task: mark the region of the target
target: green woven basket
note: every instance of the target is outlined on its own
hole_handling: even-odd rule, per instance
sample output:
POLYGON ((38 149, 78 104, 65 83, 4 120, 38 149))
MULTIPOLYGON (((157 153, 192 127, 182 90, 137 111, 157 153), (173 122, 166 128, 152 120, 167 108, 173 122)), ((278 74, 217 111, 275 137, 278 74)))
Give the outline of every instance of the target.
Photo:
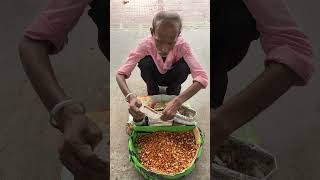
POLYGON ((195 163, 198 161, 202 154, 204 141, 203 140, 203 134, 202 134, 200 129, 196 126, 159 126, 161 127, 155 126, 137 126, 133 125, 133 130, 130 136, 129 137, 128 143, 129 157, 130 162, 132 163, 134 167, 145 179, 150 180, 174 179, 178 179, 188 175, 189 174, 193 171, 195 167, 195 163), (138 156, 138 150, 135 144, 136 139, 138 134, 146 134, 156 132, 185 132, 197 130, 195 129, 196 127, 199 131, 198 141, 199 145, 200 145, 198 150, 194 161, 193 164, 182 172, 178 174, 172 176, 159 174, 152 172, 145 168, 141 163, 138 156))

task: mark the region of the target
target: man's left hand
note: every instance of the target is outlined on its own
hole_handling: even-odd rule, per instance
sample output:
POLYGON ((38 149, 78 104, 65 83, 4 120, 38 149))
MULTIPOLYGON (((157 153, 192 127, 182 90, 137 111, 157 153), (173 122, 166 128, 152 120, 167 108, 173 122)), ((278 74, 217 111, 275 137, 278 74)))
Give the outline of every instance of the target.
POLYGON ((178 100, 178 98, 176 98, 172 100, 166 105, 166 108, 162 111, 162 115, 160 119, 164 121, 167 121, 173 119, 176 114, 178 110, 181 106, 182 105, 181 101, 178 100))

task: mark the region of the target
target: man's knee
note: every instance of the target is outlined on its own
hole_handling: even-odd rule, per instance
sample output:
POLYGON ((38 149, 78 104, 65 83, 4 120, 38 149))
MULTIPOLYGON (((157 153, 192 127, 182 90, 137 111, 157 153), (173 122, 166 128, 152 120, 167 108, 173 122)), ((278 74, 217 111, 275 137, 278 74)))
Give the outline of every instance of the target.
POLYGON ((228 77, 227 72, 223 72, 225 73, 213 73, 213 80, 212 78, 213 84, 213 92, 215 92, 212 96, 211 94, 210 106, 214 108, 215 109, 222 105, 223 103, 224 98, 227 90, 228 81, 228 77))
POLYGON ((155 65, 151 56, 147 56, 145 57, 139 61, 138 66, 141 70, 141 71, 145 70, 149 70, 149 71, 154 68, 154 64, 155 65))
POLYGON ((181 75, 186 75, 190 74, 190 69, 188 65, 183 58, 181 59, 176 63, 175 67, 177 72, 181 75))

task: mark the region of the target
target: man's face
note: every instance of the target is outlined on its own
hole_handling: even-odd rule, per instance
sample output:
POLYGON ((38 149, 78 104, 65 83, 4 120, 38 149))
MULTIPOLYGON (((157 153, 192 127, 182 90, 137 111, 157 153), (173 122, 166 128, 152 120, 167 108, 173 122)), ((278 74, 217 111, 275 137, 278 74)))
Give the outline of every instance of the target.
POLYGON ((166 57, 173 48, 175 45, 177 38, 179 34, 180 33, 177 25, 173 23, 163 22, 162 24, 160 21, 160 23, 156 25, 155 30, 151 29, 152 36, 153 36, 155 40, 155 44, 157 49, 158 54, 162 57, 166 57))

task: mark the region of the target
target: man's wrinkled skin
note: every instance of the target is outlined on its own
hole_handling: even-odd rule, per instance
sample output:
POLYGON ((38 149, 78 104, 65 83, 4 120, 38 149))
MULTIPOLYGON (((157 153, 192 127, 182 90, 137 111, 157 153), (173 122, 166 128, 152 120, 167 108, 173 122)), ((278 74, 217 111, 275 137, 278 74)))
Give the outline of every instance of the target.
POLYGON ((162 112, 162 114, 161 119, 165 121, 173 119, 178 110, 182 105, 182 104, 179 100, 175 99, 173 99, 173 100, 167 103, 166 107, 162 112))
POLYGON ((278 63, 271 63, 266 66, 264 71, 251 83, 243 90, 239 93, 229 99, 222 105, 216 109, 211 109, 210 126, 210 144, 211 162, 213 162, 215 151, 232 133, 254 118, 256 116, 268 107, 273 103, 292 87, 297 82, 301 80, 300 77, 286 66, 278 63))
POLYGON ((65 111, 59 115, 58 115, 57 119, 59 119, 64 123, 60 125, 59 129, 63 132, 64 143, 59 149, 59 153, 61 162, 75 175, 79 177, 88 177, 96 179, 106 179, 107 171, 106 167, 109 166, 106 162, 101 161, 93 151, 97 144, 101 141, 102 137, 101 131, 97 125, 84 114, 81 112, 77 111, 75 106, 75 109, 71 111, 67 112, 65 111))
POLYGON ((135 121, 142 121, 145 116, 144 113, 143 113, 139 110, 139 106, 140 107, 142 106, 142 102, 134 95, 130 95, 129 98, 129 106, 128 110, 129 112, 133 117, 135 121))
MULTIPOLYGON (((59 148, 59 153, 61 161, 72 173, 76 179, 104 180, 109 179, 109 162, 105 162, 97 157, 93 152, 94 147, 102 140, 102 133, 95 123, 86 116, 82 111, 81 106, 75 104, 66 106, 54 117, 58 124, 59 129, 63 134, 64 141, 62 147, 59 148)), ((22 65, 31 82, 33 87, 40 97, 43 103, 49 112, 54 106, 54 105, 68 98, 63 89, 62 89, 57 81, 50 63, 49 55, 53 45, 46 41, 42 41, 34 40, 23 37, 19 43, 19 52, 22 65)))

